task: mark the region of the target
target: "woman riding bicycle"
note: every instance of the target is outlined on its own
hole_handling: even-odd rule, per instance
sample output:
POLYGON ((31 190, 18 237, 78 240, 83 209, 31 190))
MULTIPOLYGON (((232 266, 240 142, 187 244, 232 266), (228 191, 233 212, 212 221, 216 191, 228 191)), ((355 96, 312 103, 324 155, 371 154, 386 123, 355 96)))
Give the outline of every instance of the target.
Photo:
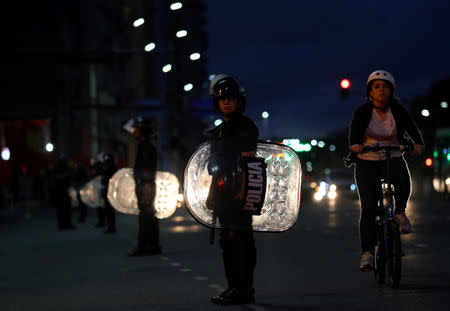
MULTIPOLYGON (((368 78, 366 93, 368 100, 354 111, 349 131, 349 143, 351 151, 358 155, 355 159, 355 177, 361 204, 360 231, 360 237, 362 253, 360 268, 363 271, 371 270, 374 264, 374 258, 373 254, 376 242, 376 223, 377 209, 379 197, 380 181, 385 171, 385 153, 381 151, 362 153, 364 146, 376 143, 382 146, 393 145, 407 145, 407 135, 414 143, 414 154, 421 154, 423 150, 423 139, 415 123, 408 112, 394 96, 395 84, 394 78, 388 71, 378 70, 371 73, 368 78)), ((409 170, 401 152, 391 152, 391 180, 395 190, 394 196, 395 200, 395 218, 398 223, 402 233, 410 233, 411 225, 405 213, 411 189, 409 170)))

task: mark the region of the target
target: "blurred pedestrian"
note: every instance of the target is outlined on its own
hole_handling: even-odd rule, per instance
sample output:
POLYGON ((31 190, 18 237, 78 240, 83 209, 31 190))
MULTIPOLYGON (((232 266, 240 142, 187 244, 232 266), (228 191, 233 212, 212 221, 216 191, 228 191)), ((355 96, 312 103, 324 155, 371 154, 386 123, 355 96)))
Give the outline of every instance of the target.
POLYGON ((135 161, 134 170, 135 188, 139 212, 139 222, 137 247, 129 253, 129 256, 143 256, 161 254, 159 221, 155 214, 154 203, 156 192, 156 186, 155 182, 157 163, 157 151, 152 139, 153 130, 152 129, 152 121, 139 116, 130 120, 124 125, 124 129, 133 135, 138 141, 138 147, 135 161))
POLYGON ((72 212, 71 202, 68 190, 71 185, 71 174, 67 158, 63 154, 59 159, 56 167, 54 172, 55 184, 54 203, 55 201, 57 212, 57 222, 59 230, 66 230, 75 229, 75 226, 73 226, 71 218, 72 212))
MULTIPOLYGON (((96 177, 98 176, 102 176, 103 172, 103 167, 102 163, 99 158, 99 154, 98 156, 91 160, 91 180, 96 177)), ((95 209, 97 209, 97 221, 96 226, 97 228, 101 228, 105 226, 105 219, 106 215, 104 206, 99 206, 95 209)))
POLYGON ((87 214, 87 206, 81 199, 80 194, 80 190, 88 181, 88 173, 85 165, 81 162, 80 162, 76 164, 75 170, 73 176, 73 181, 72 183, 76 193, 78 203, 79 213, 79 223, 84 223, 86 222, 87 214))
POLYGON ((108 191, 108 187, 110 178, 114 175, 117 170, 114 159, 113 155, 109 153, 106 153, 102 155, 103 164, 102 173, 102 196, 104 203, 107 228, 105 232, 107 234, 116 232, 115 212, 107 197, 108 191))

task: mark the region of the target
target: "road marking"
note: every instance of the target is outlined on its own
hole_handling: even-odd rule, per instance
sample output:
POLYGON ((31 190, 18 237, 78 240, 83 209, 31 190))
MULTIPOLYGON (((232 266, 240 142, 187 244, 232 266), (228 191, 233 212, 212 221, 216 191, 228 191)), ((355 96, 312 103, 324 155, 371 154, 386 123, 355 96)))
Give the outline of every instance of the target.
POLYGON ((212 284, 209 284, 208 286, 215 289, 219 292, 221 293, 222 292, 226 289, 219 284, 215 283, 212 284))
POLYGON ((245 305, 247 308, 252 310, 259 311, 267 311, 269 310, 259 305, 253 304, 249 304, 251 305, 245 305))
POLYGON ((416 247, 421 248, 426 248, 429 246, 426 244, 422 244, 418 243, 420 244, 415 244, 416 247))
POLYGON ((195 276, 194 279, 199 281, 203 281, 209 279, 207 277, 203 276, 195 276))

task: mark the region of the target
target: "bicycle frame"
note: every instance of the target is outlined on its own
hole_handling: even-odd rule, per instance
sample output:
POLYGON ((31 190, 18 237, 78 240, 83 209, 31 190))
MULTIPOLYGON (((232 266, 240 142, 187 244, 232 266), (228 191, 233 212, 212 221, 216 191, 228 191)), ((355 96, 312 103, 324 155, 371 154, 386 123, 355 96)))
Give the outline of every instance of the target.
POLYGON ((391 181, 390 171, 391 165, 391 150, 386 147, 379 147, 380 150, 384 150, 386 155, 386 171, 384 181, 385 188, 381 183, 382 192, 376 219, 377 241, 375 256, 375 275, 378 285, 384 284, 386 271, 393 288, 398 287, 400 279, 401 269, 401 257, 402 255, 399 226, 394 217, 394 206, 393 202, 394 190, 391 181))

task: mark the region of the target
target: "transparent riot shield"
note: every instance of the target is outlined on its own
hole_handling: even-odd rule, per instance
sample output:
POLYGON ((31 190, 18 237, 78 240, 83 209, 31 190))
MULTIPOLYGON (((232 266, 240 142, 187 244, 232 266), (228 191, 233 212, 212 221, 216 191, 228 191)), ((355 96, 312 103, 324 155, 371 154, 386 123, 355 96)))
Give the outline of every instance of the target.
POLYGON ((103 207, 104 201, 101 195, 101 192, 103 188, 102 183, 102 176, 96 176, 88 182, 85 185, 81 187, 80 191, 80 195, 81 201, 89 207, 94 208, 103 207))
POLYGON ((71 205, 74 209, 75 208, 79 207, 78 193, 76 192, 78 191, 76 187, 70 186, 68 189, 68 193, 71 201, 71 205))
MULTIPOLYGON (((257 152, 256 156, 264 158, 267 166, 267 183, 264 203, 261 211, 261 215, 253 215, 253 231, 278 232, 285 231, 291 228, 296 221, 300 208, 301 180, 302 174, 300 161, 294 150, 287 146, 273 143, 258 143, 257 152)), ((191 157, 185 170, 184 179, 184 198, 188 209, 192 216, 200 223, 208 227, 220 228, 220 223, 213 221, 212 211, 207 208, 205 203, 208 195, 212 179, 208 172, 207 166, 210 154, 210 145, 206 143, 198 148, 191 157)))
MULTIPOLYGON (((137 199, 135 191, 135 182, 132 168, 122 168, 115 173, 110 179, 108 187, 108 199, 112 206, 118 211, 125 214, 137 215, 139 212, 137 203, 137 199)), ((180 197, 180 185, 178 179, 173 173, 158 171, 156 174, 156 193, 154 205, 157 218, 162 219, 168 218, 174 214, 179 203, 180 197)))

